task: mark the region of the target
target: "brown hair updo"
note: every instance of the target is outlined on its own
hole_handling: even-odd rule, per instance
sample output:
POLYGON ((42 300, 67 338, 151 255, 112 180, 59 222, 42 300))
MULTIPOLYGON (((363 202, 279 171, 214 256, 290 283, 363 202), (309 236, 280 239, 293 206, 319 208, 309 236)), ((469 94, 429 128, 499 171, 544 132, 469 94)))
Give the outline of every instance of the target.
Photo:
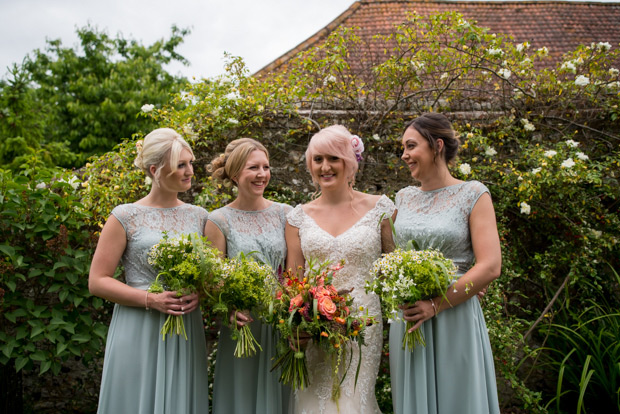
POLYGON ((252 152, 258 150, 264 152, 269 161, 269 154, 266 148, 259 142, 251 138, 241 138, 230 142, 227 146, 224 153, 213 159, 211 163, 207 166, 207 170, 212 173, 212 177, 226 184, 229 181, 234 182, 233 178, 237 176, 242 170, 252 152))
POLYGON ((444 143, 444 149, 440 154, 447 164, 452 163, 456 158, 460 144, 456 133, 453 128, 451 123, 445 115, 438 113, 425 113, 409 122, 405 127, 405 131, 410 127, 415 129, 420 135, 426 139, 432 151, 437 155, 438 151, 437 139, 441 139, 444 143))

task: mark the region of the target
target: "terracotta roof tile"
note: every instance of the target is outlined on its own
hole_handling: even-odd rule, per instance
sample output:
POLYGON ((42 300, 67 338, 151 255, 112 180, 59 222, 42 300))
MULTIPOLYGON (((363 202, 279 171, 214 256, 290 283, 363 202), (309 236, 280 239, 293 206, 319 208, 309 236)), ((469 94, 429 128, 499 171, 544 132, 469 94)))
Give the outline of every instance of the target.
MULTIPOLYGON (((473 1, 376 0, 372 1, 357 1, 333 21, 314 35, 260 70, 255 75, 261 75, 282 69, 286 62, 294 56, 319 44, 338 27, 361 27, 360 36, 369 38, 376 34, 389 34, 394 26, 404 21, 406 14, 414 11, 423 16, 450 11, 460 12, 466 19, 477 21, 478 26, 490 28, 490 32, 511 35, 517 43, 528 41, 533 48, 548 47, 550 56, 555 60, 559 60, 563 53, 573 50, 580 44, 589 44, 593 42, 608 42, 616 48, 620 42, 620 2, 616 3, 556 1, 473 1)), ((377 59, 381 55, 381 51, 373 50, 373 58, 377 59)))

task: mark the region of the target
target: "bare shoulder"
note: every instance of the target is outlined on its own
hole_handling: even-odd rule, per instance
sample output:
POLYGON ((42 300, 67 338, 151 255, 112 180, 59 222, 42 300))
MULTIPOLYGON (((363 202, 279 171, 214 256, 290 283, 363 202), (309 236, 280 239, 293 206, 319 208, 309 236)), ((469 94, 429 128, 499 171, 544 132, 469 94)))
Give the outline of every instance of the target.
POLYGON ((370 210, 375 207, 377 203, 382 196, 380 195, 368 194, 356 191, 354 195, 356 202, 363 206, 365 210, 370 210))

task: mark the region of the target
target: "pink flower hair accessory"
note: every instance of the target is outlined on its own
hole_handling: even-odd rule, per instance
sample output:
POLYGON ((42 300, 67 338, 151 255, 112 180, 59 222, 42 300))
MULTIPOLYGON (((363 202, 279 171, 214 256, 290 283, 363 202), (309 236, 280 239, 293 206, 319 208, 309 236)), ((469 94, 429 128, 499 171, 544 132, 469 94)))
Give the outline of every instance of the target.
POLYGON ((351 144, 355 155, 358 162, 361 162, 363 159, 361 154, 364 152, 364 145, 360 137, 354 134, 351 138, 351 144))

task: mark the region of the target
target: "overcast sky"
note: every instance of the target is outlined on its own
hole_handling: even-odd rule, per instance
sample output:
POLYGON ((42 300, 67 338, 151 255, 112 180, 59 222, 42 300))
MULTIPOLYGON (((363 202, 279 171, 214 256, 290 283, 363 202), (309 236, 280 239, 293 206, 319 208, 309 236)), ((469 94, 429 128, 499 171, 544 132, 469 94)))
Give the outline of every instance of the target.
POLYGON ((0 77, 5 78, 8 67, 21 62, 24 57, 35 49, 44 49, 46 39, 61 39, 63 45, 68 47, 77 44, 76 29, 90 24, 114 37, 120 32, 125 38, 139 41, 144 45, 149 45, 162 38, 169 38, 173 23, 182 28, 190 28, 192 32, 178 51, 190 61, 190 66, 175 65, 167 69, 173 73, 181 73, 190 78, 210 77, 223 73, 223 58, 224 52, 243 57, 251 72, 255 72, 317 32, 353 4, 354 0, 6 0, 0 0, 0 77))
POLYGON ((317 32, 353 4, 354 0, 6 0, 0 0, 0 77, 5 78, 8 67, 21 62, 24 57, 35 49, 44 49, 47 39, 61 39, 63 45, 68 47, 77 44, 76 28, 84 27, 89 23, 113 37, 120 33, 126 38, 138 40, 145 45, 149 45, 162 38, 169 38, 172 25, 192 30, 178 50, 190 62, 190 66, 175 65, 168 68, 173 74, 179 72, 189 77, 210 77, 223 73, 224 52, 243 57, 251 72, 255 72, 317 32))

